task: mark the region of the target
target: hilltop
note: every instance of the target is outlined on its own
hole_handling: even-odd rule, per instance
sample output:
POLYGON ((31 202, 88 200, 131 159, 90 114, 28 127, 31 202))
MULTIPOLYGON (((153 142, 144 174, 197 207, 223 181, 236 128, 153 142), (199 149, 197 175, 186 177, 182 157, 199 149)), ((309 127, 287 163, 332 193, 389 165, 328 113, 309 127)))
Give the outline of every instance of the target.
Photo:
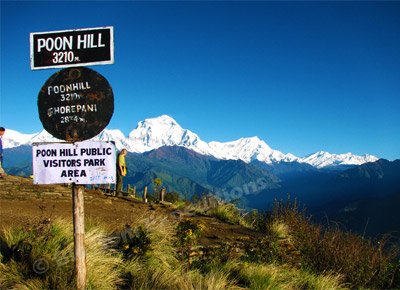
MULTIPOLYGON (((126 224, 131 224, 137 221, 137 216, 165 218, 172 225, 176 226, 179 220, 186 218, 204 222, 210 226, 204 234, 203 243, 209 245, 222 241, 239 242, 243 236, 247 239, 257 238, 261 234, 240 226, 224 223, 215 218, 196 214, 192 211, 179 210, 166 204, 154 203, 145 203, 137 199, 126 197, 114 197, 100 189, 85 189, 84 197, 85 217, 86 221, 98 222, 104 225, 111 231, 121 228, 126 224)), ((23 177, 8 175, 6 179, 0 181, 0 228, 23 226, 35 220, 61 218, 72 222, 72 188, 64 185, 33 185, 31 179, 23 177)))
MULTIPOLYGON (((393 288, 400 287, 400 267, 397 248, 389 246, 388 238, 377 241, 368 240, 356 235, 342 231, 337 227, 324 227, 312 223, 296 203, 280 202, 267 214, 252 212, 242 212, 232 204, 224 203, 211 196, 205 197, 194 204, 181 201, 144 203, 140 198, 127 197, 113 197, 104 190, 96 189, 85 189, 85 241, 87 253, 88 287, 95 289, 276 289, 393 288)), ((71 187, 60 185, 32 185, 32 179, 8 175, 0 184, 0 288, 57 289, 74 289, 72 214, 71 187)))

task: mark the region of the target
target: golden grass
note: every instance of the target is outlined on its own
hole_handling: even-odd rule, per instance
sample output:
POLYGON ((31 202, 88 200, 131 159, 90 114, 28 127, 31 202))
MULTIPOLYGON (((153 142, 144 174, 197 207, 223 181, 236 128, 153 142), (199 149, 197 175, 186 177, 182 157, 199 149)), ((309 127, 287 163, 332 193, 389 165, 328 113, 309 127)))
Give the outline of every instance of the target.
MULTIPOLYGON (((3 255, 0 265, 0 289, 16 288, 21 289, 75 289, 74 269, 73 238, 72 225, 64 220, 58 219, 52 222, 47 222, 43 224, 38 224, 31 227, 5 230, 0 237, 3 248, 11 249, 20 243, 31 246, 31 250, 24 253, 22 258, 18 259, 14 254, 7 258, 3 255)), ((87 231, 85 238, 87 269, 87 282, 88 288, 99 289, 109 289, 113 288, 121 282, 117 268, 122 262, 122 255, 115 251, 109 249, 110 240, 105 232, 99 227, 93 227, 87 231)))
POLYGON ((243 286, 249 289, 319 289, 323 290, 330 289, 338 289, 343 288, 342 280, 342 276, 329 274, 323 275, 315 275, 288 265, 268 264, 240 263, 242 262, 231 262, 226 265, 227 269, 236 276, 243 286))
MULTIPOLYGON (((111 238, 112 234, 96 223, 88 221, 85 239, 87 258, 87 289, 181 289, 186 290, 253 289, 331 289, 368 287, 375 288, 383 288, 388 285, 399 285, 399 264, 394 264, 391 256, 384 253, 383 244, 377 247, 369 241, 365 241, 360 237, 334 229, 325 229, 318 225, 314 225, 301 213, 297 209, 279 205, 265 223, 266 235, 258 241, 246 241, 245 254, 235 258, 221 253, 204 251, 196 257, 196 261, 188 266, 185 259, 190 259, 190 255, 183 259, 179 256, 178 221, 167 215, 151 214, 136 214, 130 227, 134 229, 139 227, 144 229, 146 239, 151 241, 141 254, 127 255, 119 248, 111 238), (222 255, 225 259, 219 259, 222 255)), ((0 289, 75 289, 72 223, 62 220, 46 221, 14 229, 5 229, 0 235, 0 289)), ((228 205, 217 204, 213 209, 215 215, 223 216, 233 224, 239 212, 228 205)), ((197 239, 193 239, 190 249, 197 247, 197 239)))

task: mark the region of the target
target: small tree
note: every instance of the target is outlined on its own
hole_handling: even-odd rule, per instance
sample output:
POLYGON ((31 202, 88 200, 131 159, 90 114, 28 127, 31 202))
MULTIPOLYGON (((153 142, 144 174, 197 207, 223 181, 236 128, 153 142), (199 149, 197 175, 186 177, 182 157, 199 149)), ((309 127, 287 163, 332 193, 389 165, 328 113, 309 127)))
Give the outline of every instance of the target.
POLYGON ((162 185, 162 179, 158 177, 153 180, 154 195, 156 198, 161 189, 162 185))
POLYGON ((192 261, 191 256, 193 248, 196 244, 198 239, 204 231, 205 227, 203 223, 196 221, 192 221, 187 219, 179 222, 177 229, 176 237, 177 237, 178 256, 182 263, 187 265, 187 269, 189 270, 191 266, 192 261))

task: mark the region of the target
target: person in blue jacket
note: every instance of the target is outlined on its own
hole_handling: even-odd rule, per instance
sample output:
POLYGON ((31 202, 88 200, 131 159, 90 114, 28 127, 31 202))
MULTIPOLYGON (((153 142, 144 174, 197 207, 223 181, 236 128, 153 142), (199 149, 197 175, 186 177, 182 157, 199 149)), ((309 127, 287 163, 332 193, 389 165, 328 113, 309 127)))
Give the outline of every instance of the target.
POLYGON ((3 149, 2 136, 3 136, 5 132, 5 128, 4 127, 0 127, 0 178, 3 178, 5 176, 5 172, 2 166, 3 166, 3 149))

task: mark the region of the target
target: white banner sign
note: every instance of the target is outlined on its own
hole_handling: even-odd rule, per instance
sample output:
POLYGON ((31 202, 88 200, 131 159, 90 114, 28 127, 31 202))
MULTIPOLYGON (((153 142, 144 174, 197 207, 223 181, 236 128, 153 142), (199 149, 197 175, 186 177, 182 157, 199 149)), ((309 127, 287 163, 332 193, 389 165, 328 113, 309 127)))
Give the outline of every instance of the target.
POLYGON ((59 143, 33 144, 33 166, 34 184, 40 184, 74 183, 79 184, 103 184, 116 182, 116 152, 115 145, 110 142, 104 142, 86 141, 84 142, 78 142, 73 144, 69 143, 59 143))

